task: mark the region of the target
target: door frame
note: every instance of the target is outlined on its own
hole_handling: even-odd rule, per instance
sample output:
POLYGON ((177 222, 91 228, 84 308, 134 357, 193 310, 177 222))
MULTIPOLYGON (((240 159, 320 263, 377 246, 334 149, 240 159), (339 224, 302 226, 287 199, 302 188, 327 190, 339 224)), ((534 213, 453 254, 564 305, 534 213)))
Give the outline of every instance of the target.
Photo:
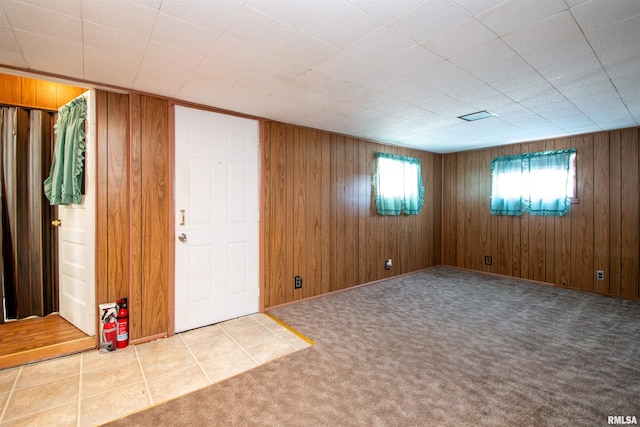
POLYGON ((175 107, 178 106, 255 120, 258 122, 258 208, 258 252, 258 265, 259 295, 258 312, 262 313, 265 311, 264 254, 264 170, 263 163, 264 119, 245 114, 241 114, 219 109, 205 107, 189 103, 171 100, 169 104, 169 117, 168 124, 170 157, 169 155, 172 197, 169 204, 171 211, 167 238, 169 251, 168 316, 168 336, 175 336, 175 238, 175 214, 176 210, 175 189, 175 148, 176 144, 175 129, 175 107))

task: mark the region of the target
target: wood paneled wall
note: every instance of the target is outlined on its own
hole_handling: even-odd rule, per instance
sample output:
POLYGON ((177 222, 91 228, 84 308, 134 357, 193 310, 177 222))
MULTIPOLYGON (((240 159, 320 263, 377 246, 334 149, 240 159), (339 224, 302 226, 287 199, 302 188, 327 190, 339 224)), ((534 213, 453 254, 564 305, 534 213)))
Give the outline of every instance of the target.
POLYGON ((441 155, 384 145, 322 131, 267 121, 263 127, 263 140, 264 230, 264 258, 265 308, 362 284, 440 264, 441 244, 440 222, 441 218, 441 155), (425 189, 425 204, 421 214, 414 216, 381 216, 376 213, 372 193, 372 167, 376 150, 420 158, 425 189), (294 278, 297 274, 303 278, 303 288, 294 290, 294 278), (387 258, 393 259, 393 267, 387 272, 383 266, 387 258))
POLYGON ((168 124, 168 102, 162 99, 135 94, 123 95, 97 90, 98 176, 97 219, 97 287, 98 303, 115 302, 118 298, 129 297, 130 337, 133 341, 142 338, 168 334, 169 233, 172 186, 168 124))
POLYGON ((443 155, 443 264, 539 281, 614 296, 636 299, 640 297, 640 231, 639 128, 634 128, 542 141, 443 155), (577 187, 578 203, 573 204, 565 217, 545 217, 524 215, 517 217, 489 215, 490 181, 490 163, 496 156, 565 148, 574 147, 577 151, 577 187), (605 281, 596 280, 595 270, 604 270, 605 281), (493 265, 484 264, 484 256, 493 256, 493 265))
POLYGON ((4 74, 0 73, 0 104, 11 105, 48 110, 56 110, 65 104, 83 93, 86 89, 69 85, 24 77, 4 74))

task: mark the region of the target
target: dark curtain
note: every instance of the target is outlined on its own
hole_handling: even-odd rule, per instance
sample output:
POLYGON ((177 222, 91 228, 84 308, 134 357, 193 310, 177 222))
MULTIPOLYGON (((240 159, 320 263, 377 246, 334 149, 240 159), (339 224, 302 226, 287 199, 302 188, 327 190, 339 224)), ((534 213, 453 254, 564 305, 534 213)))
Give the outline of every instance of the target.
POLYGON ((55 113, 3 106, 1 115, 0 162, 0 209, 1 272, 6 311, 1 319, 19 319, 34 315, 43 316, 58 310, 57 271, 57 247, 51 224, 55 209, 49 205, 41 188, 51 161, 53 129, 55 122, 55 113))

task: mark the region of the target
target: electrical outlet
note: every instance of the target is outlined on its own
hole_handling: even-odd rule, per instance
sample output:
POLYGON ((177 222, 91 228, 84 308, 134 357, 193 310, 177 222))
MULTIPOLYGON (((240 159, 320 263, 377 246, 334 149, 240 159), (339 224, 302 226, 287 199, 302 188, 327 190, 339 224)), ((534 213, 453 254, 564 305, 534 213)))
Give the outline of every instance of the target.
POLYGON ((392 259, 387 259, 385 263, 385 270, 390 270, 392 266, 392 259))
POLYGON ((485 264, 488 265, 492 265, 492 256, 485 256, 484 259, 485 264))
POLYGON ((294 289, 301 289, 302 287, 302 277, 300 276, 295 276, 294 281, 294 289))
POLYGON ((605 278, 605 274, 603 270, 596 270, 596 279, 600 281, 603 281, 605 278))

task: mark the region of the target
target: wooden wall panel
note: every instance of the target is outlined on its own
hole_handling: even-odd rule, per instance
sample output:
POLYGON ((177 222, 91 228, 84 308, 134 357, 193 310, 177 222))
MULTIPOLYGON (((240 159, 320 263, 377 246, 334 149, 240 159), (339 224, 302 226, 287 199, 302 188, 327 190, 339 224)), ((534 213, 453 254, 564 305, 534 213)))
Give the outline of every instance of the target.
POLYGON ((638 128, 503 146, 496 148, 443 155, 443 237, 450 233, 456 238, 443 238, 443 264, 523 278, 614 296, 638 299, 640 274, 640 162, 638 128), (490 186, 480 184, 490 178, 490 161, 497 156, 566 148, 577 148, 577 203, 573 204, 565 217, 538 217, 525 214, 519 217, 493 216, 487 222, 483 217, 490 195, 490 186), (495 266, 493 270, 475 263, 485 255, 493 256, 495 266), (595 270, 604 270, 605 281, 595 280, 595 270), (453 193, 465 191, 464 199, 453 193), (480 202, 473 198, 476 188, 480 202), (459 167, 462 158, 467 167, 459 167), (472 182, 480 183, 477 187, 469 186, 472 182), (472 216, 478 216, 477 226, 472 216), (476 235, 480 236, 479 244, 476 235))
POLYGON ((265 307, 270 307, 304 298, 312 297, 439 264, 441 249, 440 219, 441 207, 441 155, 383 145, 332 133, 273 122, 265 122, 263 173, 265 184, 264 196, 265 284, 265 307), (421 158, 424 184, 427 189, 425 206, 420 215, 393 217, 377 215, 372 197, 372 165, 376 150, 421 158), (293 277, 299 274, 303 277, 303 289, 293 291, 293 277), (391 257, 395 263, 390 271, 384 270, 384 261, 391 257))
POLYGON ((610 165, 609 134, 605 132, 594 134, 594 242, 593 246, 594 250, 594 268, 608 272, 605 276, 605 280, 594 280, 594 291, 605 294, 610 292, 610 267, 609 262, 610 232, 609 221, 610 223, 610 205, 609 186, 610 178, 609 169, 610 165))
POLYGON ((611 215, 609 227, 610 231, 610 244, 609 248, 610 272, 608 275, 610 278, 610 287, 609 292, 613 295, 619 295, 622 286, 621 282, 622 278, 621 262, 622 238, 622 199, 621 194, 622 190, 621 159, 623 155, 621 148, 621 131, 610 132, 609 146, 610 154, 609 160, 610 170, 609 192, 610 198, 610 213, 611 215))
POLYGON ((145 96, 141 96, 141 175, 139 179, 141 183, 142 239, 134 244, 142 246, 139 259, 132 258, 132 262, 139 262, 142 266, 142 286, 140 310, 142 314, 141 335, 132 338, 152 336, 168 332, 168 283, 174 278, 169 278, 169 245, 173 242, 171 230, 173 183, 170 164, 171 152, 168 131, 168 100, 145 96))
MULTIPOLYGON (((528 219, 528 247, 527 254, 528 274, 527 278, 539 281, 545 281, 545 251, 547 242, 545 236, 545 216, 530 216, 528 219)), ((528 144, 527 152, 539 152, 546 151, 546 145, 543 140, 538 142, 533 142, 528 144)))
POLYGON ((577 194, 579 202, 571 205, 571 270, 569 283, 571 287, 590 291, 594 290, 595 272, 593 259, 594 245, 594 188, 593 184, 594 166, 594 145, 593 134, 571 138, 571 144, 580 154, 577 166, 577 194))
MULTIPOLYGON (((545 233, 545 277, 546 277, 545 281, 549 283, 555 283, 556 272, 555 267, 556 246, 555 217, 544 217, 545 233)), ((555 149, 555 140, 549 140, 544 142, 546 151, 555 149)))
POLYGON ((0 73, 0 104, 12 105, 42 109, 47 110, 56 110, 65 104, 83 93, 86 89, 74 86, 42 80, 4 74, 0 73))
POLYGON ((168 314, 169 264, 172 198, 171 152, 168 124, 168 104, 166 100, 134 94, 126 95, 97 91, 98 180, 97 201, 97 304, 115 301, 126 296, 129 300, 129 338, 134 341, 168 334, 169 312, 168 314))
POLYGON ((621 247, 621 297, 636 298, 640 297, 638 290, 640 250, 638 221, 640 200, 638 128, 621 131, 621 174, 622 178, 621 195, 621 228, 622 232, 621 247))
POLYGON ((142 163, 142 97, 137 94, 130 94, 130 144, 130 208, 131 212, 130 223, 131 252, 130 261, 130 283, 128 295, 129 313, 129 325, 131 337, 142 337, 143 311, 135 308, 142 307, 143 292, 142 263, 142 246, 143 236, 142 225, 143 221, 142 204, 142 174, 143 170, 142 163))
POLYGON ((22 102, 22 78, 19 76, 8 75, 0 73, 0 103, 10 105, 20 105, 22 102))
MULTIPOLYGON (((127 297, 129 293, 130 240, 129 227, 130 216, 129 169, 129 104, 128 96, 112 93, 107 93, 107 123, 97 123, 98 126, 106 125, 106 141, 97 140, 98 145, 107 144, 107 159, 98 159, 98 163, 106 160, 107 166, 107 175, 105 181, 98 183, 106 186, 106 210, 107 257, 107 272, 106 295, 107 299, 98 303, 115 302, 118 298, 127 297)), ((102 213, 98 212, 99 219, 102 213)))
MULTIPOLYGON (((573 216, 573 210, 570 215, 566 215, 562 217, 554 217, 555 225, 555 283, 562 286, 570 286, 571 262, 571 220, 573 216)), ((562 138, 555 141, 555 150, 570 148, 570 138, 562 138)))
POLYGON ((456 214, 455 191, 457 188, 457 156, 453 155, 443 156, 442 167, 442 174, 452 179, 442 180, 442 224, 442 238, 443 242, 442 259, 443 264, 448 265, 456 265, 455 223, 454 218, 456 214), (445 216, 444 212, 448 213, 445 216))

